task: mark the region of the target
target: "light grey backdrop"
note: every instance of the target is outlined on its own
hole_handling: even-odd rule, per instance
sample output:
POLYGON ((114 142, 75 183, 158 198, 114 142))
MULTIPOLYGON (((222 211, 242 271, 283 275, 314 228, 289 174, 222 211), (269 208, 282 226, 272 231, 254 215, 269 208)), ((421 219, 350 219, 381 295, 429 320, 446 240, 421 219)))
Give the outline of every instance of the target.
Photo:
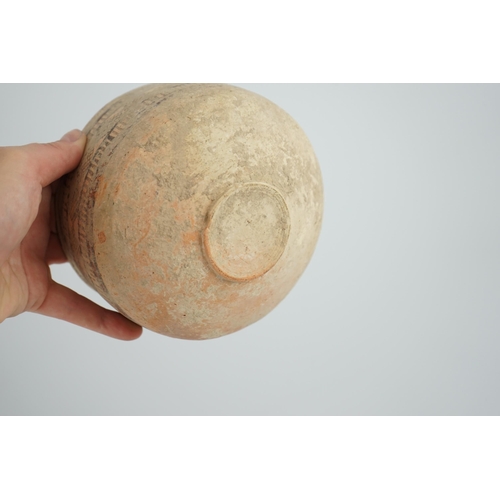
MULTIPOLYGON (((47 317, 27 313, 0 324, 0 414, 327 414, 331 415, 472 414, 500 414, 500 234, 500 85, 353 85, 237 84, 273 100, 295 118, 309 136, 321 164, 324 179, 325 209, 323 229, 314 257, 302 278, 286 299, 266 318, 239 332, 213 341, 193 342, 173 339, 146 331, 138 342, 124 343, 47 317)), ((109 100, 139 85, 129 84, 105 85, 0 85, 0 146, 55 140, 74 127, 81 127, 109 100)), ((55 279, 100 303, 106 302, 82 283, 68 264, 52 268, 55 279)))

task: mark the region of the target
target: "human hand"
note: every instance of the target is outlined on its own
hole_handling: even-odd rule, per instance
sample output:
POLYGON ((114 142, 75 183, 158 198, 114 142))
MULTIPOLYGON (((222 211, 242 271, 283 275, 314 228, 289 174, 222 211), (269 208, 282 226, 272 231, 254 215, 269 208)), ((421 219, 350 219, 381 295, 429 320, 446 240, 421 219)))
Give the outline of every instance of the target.
POLYGON ((87 137, 77 129, 65 135, 60 141, 47 144, 31 144, 19 147, 0 147, 0 323, 5 319, 27 311, 34 312, 61 319, 120 340, 134 340, 142 334, 142 328, 118 313, 103 308, 84 297, 52 280, 49 265, 67 261, 56 232, 53 197, 59 178, 74 169, 80 161, 87 137))

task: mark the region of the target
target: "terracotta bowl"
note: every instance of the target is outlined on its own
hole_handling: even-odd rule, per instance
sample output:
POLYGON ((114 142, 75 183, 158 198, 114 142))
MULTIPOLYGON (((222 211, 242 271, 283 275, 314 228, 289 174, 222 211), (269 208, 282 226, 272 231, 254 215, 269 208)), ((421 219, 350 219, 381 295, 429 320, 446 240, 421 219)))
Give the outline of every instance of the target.
POLYGON ((319 235, 323 210, 323 193, 320 169, 312 147, 303 131, 287 113, 265 98, 237 87, 214 84, 154 84, 135 89, 112 101, 96 114, 85 128, 88 140, 82 161, 76 170, 66 177, 57 194, 58 231, 68 258, 80 276, 122 314, 148 329, 169 336, 187 339, 209 339, 234 332, 258 320, 271 311, 291 290, 310 260, 319 235))

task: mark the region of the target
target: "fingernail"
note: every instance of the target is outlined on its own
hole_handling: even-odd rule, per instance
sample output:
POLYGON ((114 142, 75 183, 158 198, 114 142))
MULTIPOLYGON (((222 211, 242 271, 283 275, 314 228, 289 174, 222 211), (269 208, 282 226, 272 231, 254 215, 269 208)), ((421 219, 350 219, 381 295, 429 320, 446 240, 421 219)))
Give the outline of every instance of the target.
POLYGON ((70 142, 75 142, 81 137, 82 133, 79 129, 75 129, 65 134, 61 139, 61 141, 70 142))

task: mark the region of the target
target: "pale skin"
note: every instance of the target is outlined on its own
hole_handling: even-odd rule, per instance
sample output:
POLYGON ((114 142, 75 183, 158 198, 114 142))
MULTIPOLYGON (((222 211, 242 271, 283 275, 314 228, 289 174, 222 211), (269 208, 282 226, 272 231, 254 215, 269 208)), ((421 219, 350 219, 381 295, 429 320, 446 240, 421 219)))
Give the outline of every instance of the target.
POLYGON ((58 180, 77 166, 82 155, 87 137, 77 129, 65 135, 60 141, 46 144, 33 144, 17 147, 0 147, 0 322, 24 312, 33 312, 60 319, 114 338, 124 340, 134 340, 142 334, 142 328, 116 312, 103 308, 68 288, 52 280, 49 265, 67 262, 56 231, 53 200, 58 180))

